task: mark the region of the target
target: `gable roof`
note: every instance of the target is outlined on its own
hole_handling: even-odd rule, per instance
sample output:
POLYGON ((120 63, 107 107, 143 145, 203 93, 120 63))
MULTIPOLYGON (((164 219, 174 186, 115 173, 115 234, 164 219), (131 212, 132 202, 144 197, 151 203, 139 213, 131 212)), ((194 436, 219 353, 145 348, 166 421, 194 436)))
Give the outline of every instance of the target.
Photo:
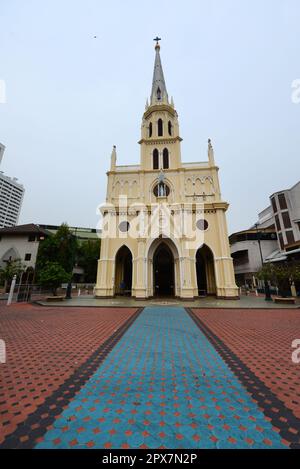
POLYGON ((20 225, 9 227, 5 227, 0 229, 0 235, 13 235, 13 234, 17 235, 42 234, 48 236, 49 232, 39 226, 39 225, 31 223, 29 224, 20 225))

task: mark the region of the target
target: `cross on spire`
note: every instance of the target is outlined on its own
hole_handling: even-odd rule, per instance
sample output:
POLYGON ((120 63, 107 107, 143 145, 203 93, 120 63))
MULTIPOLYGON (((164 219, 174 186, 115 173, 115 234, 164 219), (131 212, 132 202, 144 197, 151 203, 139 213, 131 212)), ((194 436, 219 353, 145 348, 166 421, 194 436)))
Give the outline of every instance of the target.
POLYGON ((153 76, 151 96, 151 105, 155 103, 164 102, 168 103, 168 96, 166 88, 161 61, 160 56, 160 48, 159 41, 162 39, 158 36, 152 40, 156 41, 155 48, 155 59, 153 76))

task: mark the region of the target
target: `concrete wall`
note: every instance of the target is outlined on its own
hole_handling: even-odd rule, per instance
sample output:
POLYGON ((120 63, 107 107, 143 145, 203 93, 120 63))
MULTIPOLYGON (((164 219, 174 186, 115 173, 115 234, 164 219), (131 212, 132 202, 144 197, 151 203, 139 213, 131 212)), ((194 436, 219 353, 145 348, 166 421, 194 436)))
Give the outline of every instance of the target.
POLYGON ((12 255, 12 259, 20 259, 23 265, 27 267, 35 267, 36 259, 39 245, 39 241, 28 241, 28 235, 20 235, 16 236, 8 235, 1 235, 0 246, 0 266, 5 265, 4 260, 8 260, 9 256, 12 255), (25 261, 25 254, 31 253, 31 257, 30 261, 25 261))
MULTIPOLYGON (((258 271, 261 267, 261 259, 258 241, 253 240, 249 241, 248 240, 234 243, 231 247, 231 254, 243 250, 248 250, 248 256, 249 262, 244 263, 239 265, 234 264, 234 268, 235 274, 248 273, 253 273, 258 271)), ((261 245, 262 255, 264 260, 269 255, 275 250, 277 249, 277 240, 261 240, 261 245)))

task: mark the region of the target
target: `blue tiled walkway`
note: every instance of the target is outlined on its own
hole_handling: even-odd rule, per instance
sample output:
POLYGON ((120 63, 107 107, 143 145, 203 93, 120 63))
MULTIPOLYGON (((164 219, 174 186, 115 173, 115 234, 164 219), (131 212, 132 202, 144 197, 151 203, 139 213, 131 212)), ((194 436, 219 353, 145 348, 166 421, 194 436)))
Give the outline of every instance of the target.
POLYGON ((223 360, 183 308, 179 307, 146 307, 86 384, 56 421, 53 428, 47 432, 36 448, 136 448, 140 447, 157 448, 283 448, 280 435, 273 430, 271 425, 223 360))

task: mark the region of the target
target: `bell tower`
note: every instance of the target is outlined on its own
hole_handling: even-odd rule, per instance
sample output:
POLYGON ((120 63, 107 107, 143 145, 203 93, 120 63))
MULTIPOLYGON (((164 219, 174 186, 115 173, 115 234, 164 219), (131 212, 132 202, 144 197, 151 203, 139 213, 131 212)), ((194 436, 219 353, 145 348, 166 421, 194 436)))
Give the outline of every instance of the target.
POLYGON ((179 129, 178 116, 174 106, 173 99, 169 100, 160 56, 160 38, 156 37, 154 67, 150 102, 147 100, 142 120, 141 131, 141 139, 139 143, 141 146, 141 168, 146 171, 171 170, 177 169, 181 167, 181 160, 180 143, 182 139, 179 134, 179 129))

